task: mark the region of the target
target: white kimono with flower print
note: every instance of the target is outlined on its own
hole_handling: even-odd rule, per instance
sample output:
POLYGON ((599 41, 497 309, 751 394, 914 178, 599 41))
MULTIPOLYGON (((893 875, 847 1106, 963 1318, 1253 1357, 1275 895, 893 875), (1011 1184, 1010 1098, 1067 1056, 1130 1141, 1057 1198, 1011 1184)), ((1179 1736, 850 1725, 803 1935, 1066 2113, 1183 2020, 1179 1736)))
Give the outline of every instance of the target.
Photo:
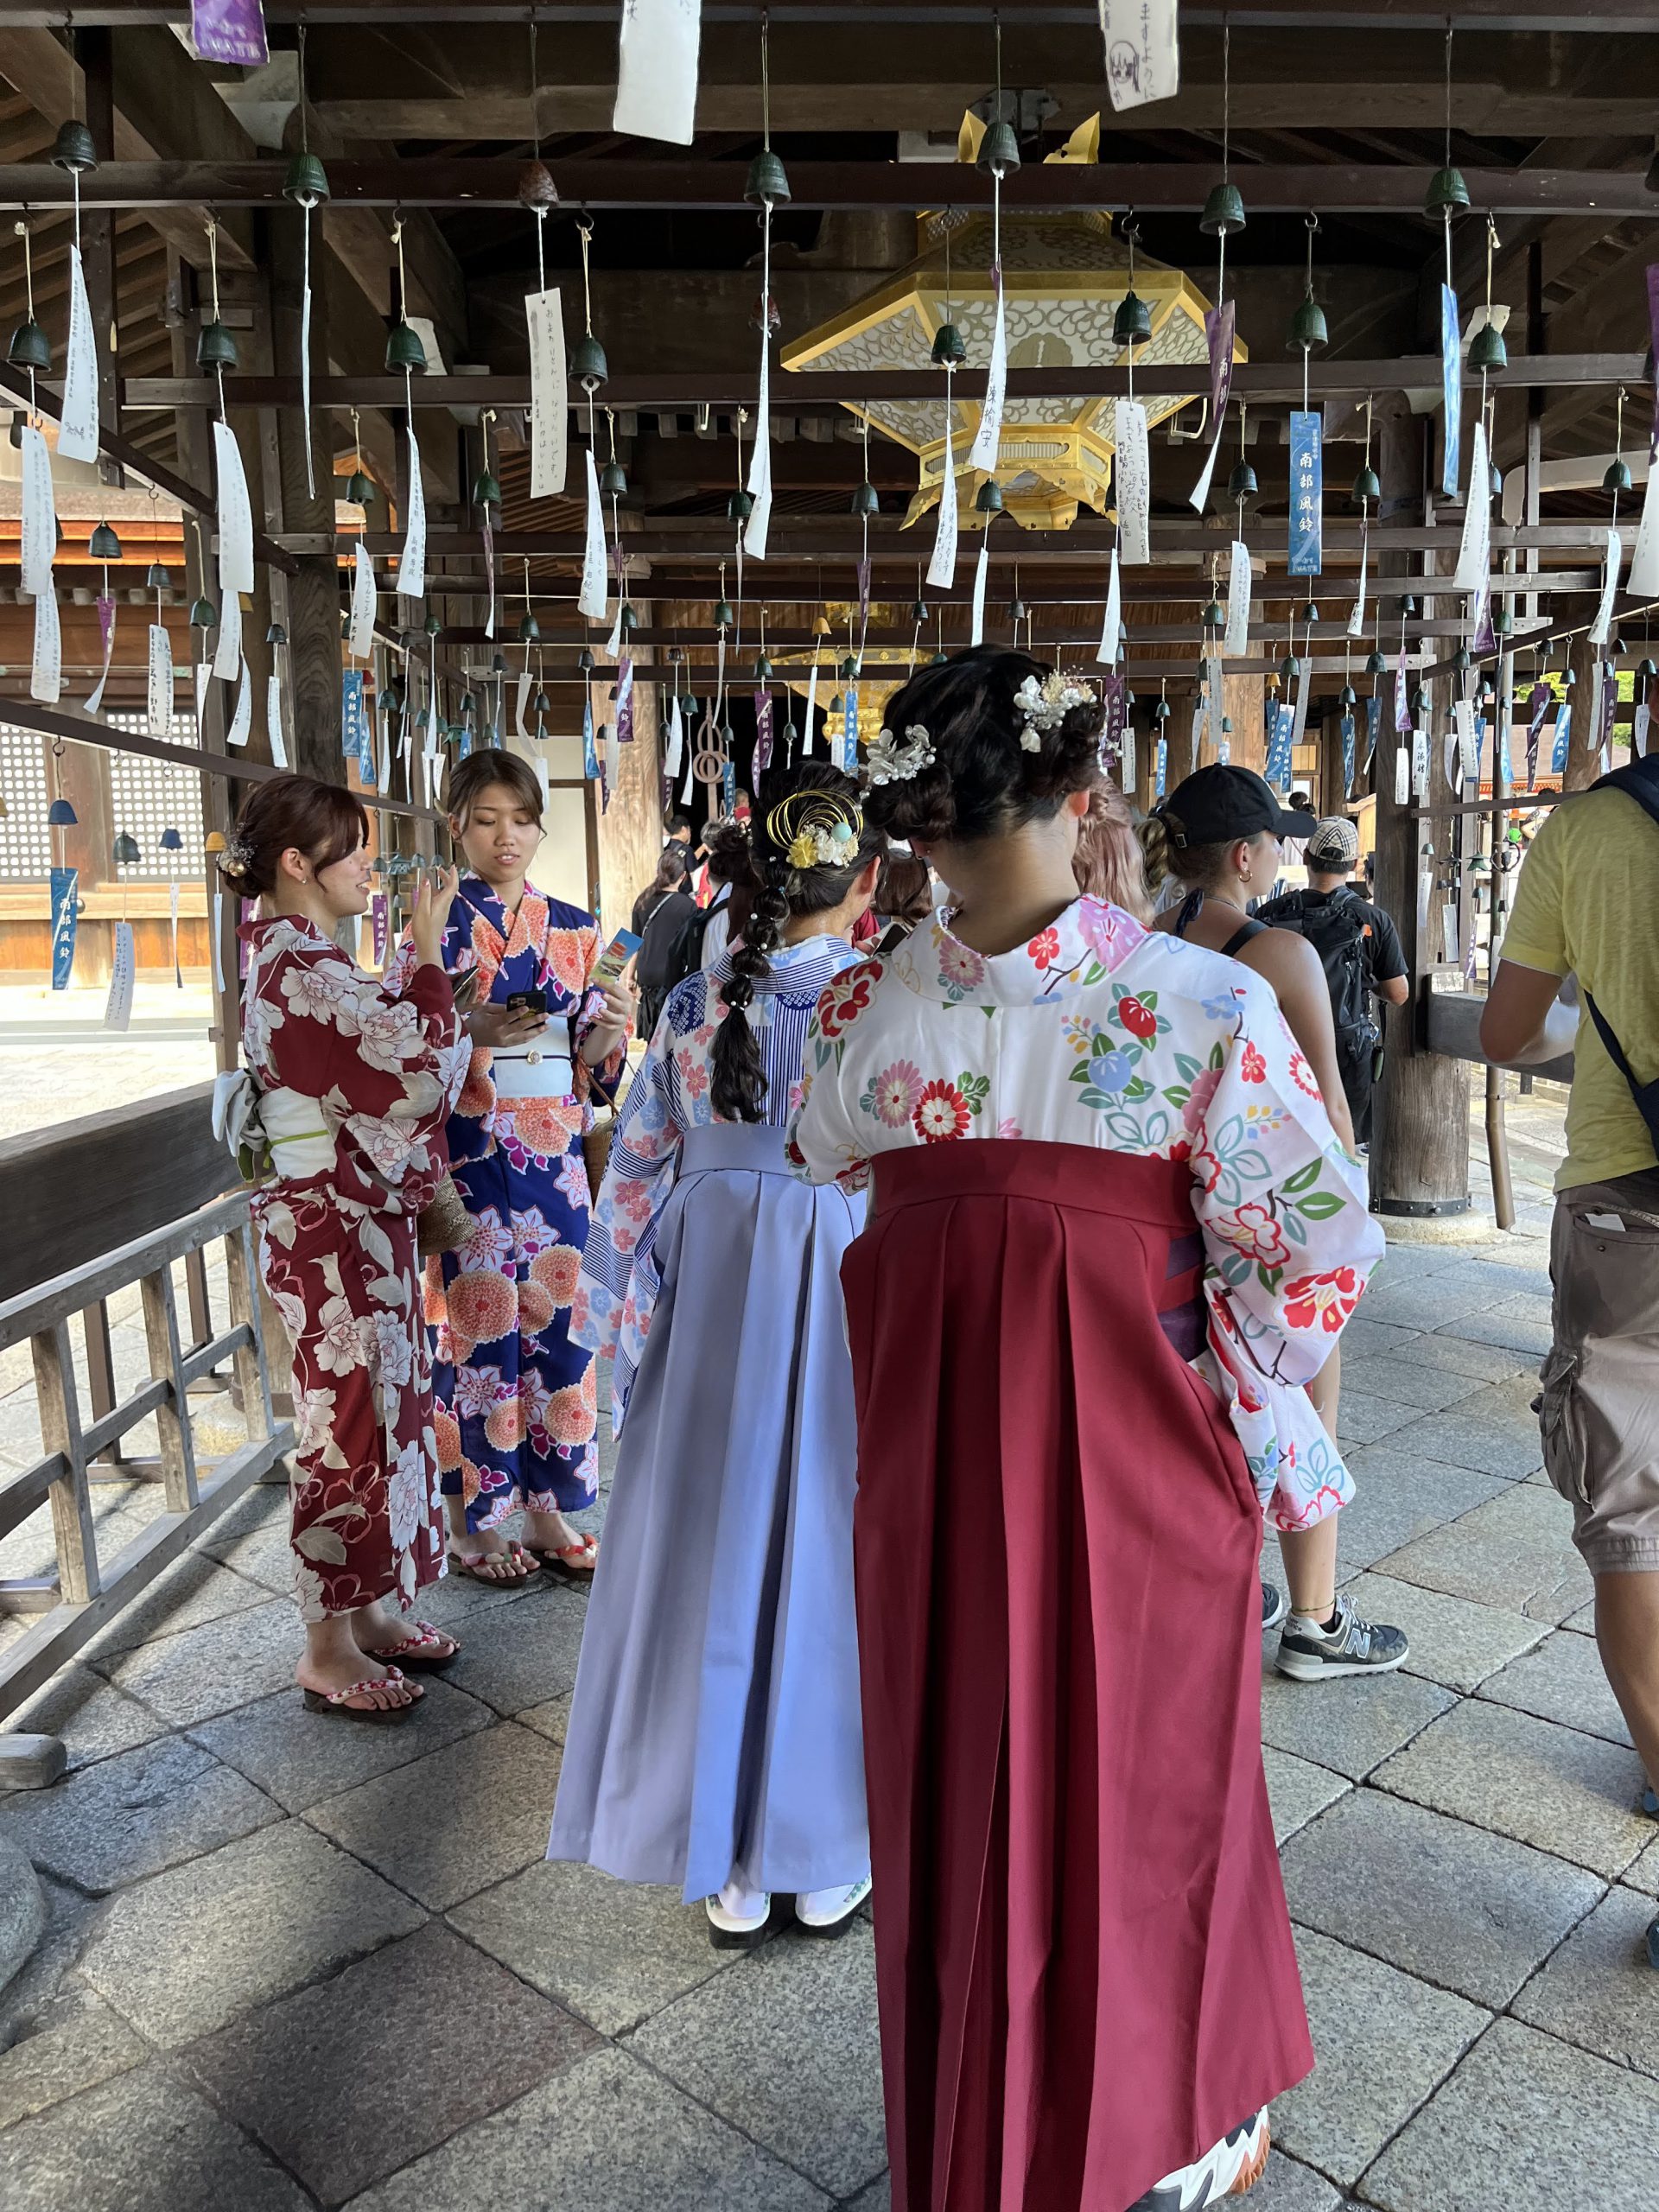
POLYGON ((988 959, 952 936, 942 910, 890 955, 848 969, 823 991, 808 1042, 791 1154, 809 1179, 864 1188, 872 1156, 883 1150, 971 1138, 1026 1138, 1189 1161, 1195 1215, 1205 1242, 1208 1347, 1196 1363, 1224 1399, 1274 1526, 1307 1529, 1352 1495, 1351 1479, 1306 1395, 1383 1249, 1382 1233, 1369 1215, 1363 1171, 1344 1153, 1268 985, 1235 962, 1166 934, 1149 932, 1122 910, 1084 896, 1027 946, 988 959))

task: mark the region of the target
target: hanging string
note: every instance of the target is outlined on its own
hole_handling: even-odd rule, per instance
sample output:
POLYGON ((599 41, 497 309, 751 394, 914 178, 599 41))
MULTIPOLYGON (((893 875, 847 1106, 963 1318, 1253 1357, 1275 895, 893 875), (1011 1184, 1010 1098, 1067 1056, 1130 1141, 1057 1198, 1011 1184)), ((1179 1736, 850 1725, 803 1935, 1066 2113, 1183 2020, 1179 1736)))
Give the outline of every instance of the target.
MULTIPOLYGON (((220 308, 217 251, 217 222, 211 208, 206 217, 206 228, 209 251, 213 320, 216 324, 220 319, 220 308)), ((215 372, 221 423, 228 422, 224 388, 223 364, 215 363, 215 372)))
MULTIPOLYGON (((1445 138, 1444 167, 1449 169, 1452 165, 1452 56, 1454 31, 1452 19, 1448 16, 1445 41, 1445 138)), ((1452 209, 1449 201, 1443 210, 1445 265, 1445 281, 1448 290, 1454 290, 1452 239, 1452 209)))
MULTIPOLYGON (((541 159, 541 143, 537 59, 538 28, 535 7, 531 6, 529 17, 529 65, 532 135, 532 160, 539 165, 541 159)), ((531 207, 537 224, 537 248, 539 291, 546 291, 545 244, 545 223, 549 209, 538 201, 531 207)))
MULTIPOLYGON (((14 223, 14 232, 22 240, 26 287, 27 318, 31 324, 35 320, 32 285, 32 255, 28 220, 24 216, 14 223)), ((36 389, 36 372, 31 362, 28 369, 29 392, 29 414, 32 420, 39 415, 36 389)))
MULTIPOLYGON (((1223 184, 1230 182, 1230 21, 1224 14, 1224 67, 1223 184)), ((1217 296, 1217 310, 1224 302, 1225 257, 1227 232, 1224 226, 1218 233, 1217 296)))

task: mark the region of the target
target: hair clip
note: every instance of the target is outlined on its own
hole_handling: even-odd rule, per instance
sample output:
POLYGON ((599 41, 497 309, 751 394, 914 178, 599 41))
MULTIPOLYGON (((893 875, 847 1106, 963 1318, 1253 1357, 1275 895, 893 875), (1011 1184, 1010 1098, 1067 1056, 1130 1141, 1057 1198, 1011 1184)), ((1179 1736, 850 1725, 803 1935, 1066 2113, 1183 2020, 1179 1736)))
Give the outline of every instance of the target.
POLYGON ((223 857, 220 862, 221 872, 240 874, 246 872, 253 858, 253 849, 249 840, 238 831, 232 831, 226 838, 223 857))
POLYGON ((900 738, 884 727, 867 753, 867 781, 873 786, 910 780, 936 760, 936 753, 929 733, 924 725, 918 723, 906 726, 900 738))
POLYGON ((795 834, 785 854, 791 868, 799 872, 819 865, 842 868, 849 865, 855 854, 857 840, 850 823, 840 819, 830 826, 814 823, 804 826, 795 834))
POLYGON ((1033 753, 1040 750, 1042 734, 1057 726, 1075 708, 1089 701, 1092 696, 1087 690, 1066 682, 1057 668, 1040 684, 1036 676, 1028 676, 1015 692, 1014 704, 1022 723, 1019 741, 1022 749, 1033 753))

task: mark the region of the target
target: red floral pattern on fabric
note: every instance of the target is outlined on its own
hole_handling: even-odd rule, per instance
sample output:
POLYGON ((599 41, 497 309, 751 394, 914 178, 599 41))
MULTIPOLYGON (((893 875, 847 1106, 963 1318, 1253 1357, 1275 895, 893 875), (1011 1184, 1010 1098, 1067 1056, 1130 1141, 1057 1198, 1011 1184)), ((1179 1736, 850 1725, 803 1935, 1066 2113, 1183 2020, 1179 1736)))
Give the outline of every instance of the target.
POLYGON ((914 1128, 925 1143, 945 1141, 964 1135, 973 1118, 968 1101, 960 1090, 948 1081, 938 1080, 924 1087, 912 1117, 914 1128))
POLYGON ((1291 1280, 1284 1286, 1285 1315, 1291 1326, 1306 1331, 1319 1328, 1333 1336, 1339 1333, 1359 1301, 1363 1288, 1362 1278, 1354 1268, 1344 1267, 1291 1280))

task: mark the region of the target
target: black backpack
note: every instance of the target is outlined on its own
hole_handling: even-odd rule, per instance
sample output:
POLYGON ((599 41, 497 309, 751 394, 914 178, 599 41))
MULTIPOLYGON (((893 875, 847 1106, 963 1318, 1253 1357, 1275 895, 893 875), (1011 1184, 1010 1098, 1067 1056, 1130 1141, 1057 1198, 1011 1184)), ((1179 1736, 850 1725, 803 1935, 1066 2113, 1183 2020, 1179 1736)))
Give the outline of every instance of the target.
POLYGON ((647 1036, 654 1031, 666 999, 674 988, 701 966, 705 934, 715 912, 723 910, 725 900, 707 909, 684 910, 690 894, 678 892, 665 899, 648 919, 637 963, 637 976, 641 999, 641 1029, 647 1036))
POLYGON ((1380 1041, 1381 1031, 1372 1012, 1369 968, 1363 948, 1369 928, 1358 902, 1346 891, 1310 905, 1306 893, 1296 890, 1272 901, 1259 911, 1258 918, 1273 926, 1292 929, 1313 944, 1324 969, 1332 1004, 1339 1060, 1346 1066, 1356 1067, 1369 1060, 1380 1041))
MULTIPOLYGON (((1659 1154, 1659 1079, 1643 1085, 1637 1079, 1619 1040, 1587 989, 1582 995, 1605 1050, 1626 1082, 1637 1110, 1654 1141, 1656 1152, 1659 1154)), ((1659 760, 1650 755, 1602 777, 1590 788, 1618 790, 1632 798, 1659 824, 1659 760)))

